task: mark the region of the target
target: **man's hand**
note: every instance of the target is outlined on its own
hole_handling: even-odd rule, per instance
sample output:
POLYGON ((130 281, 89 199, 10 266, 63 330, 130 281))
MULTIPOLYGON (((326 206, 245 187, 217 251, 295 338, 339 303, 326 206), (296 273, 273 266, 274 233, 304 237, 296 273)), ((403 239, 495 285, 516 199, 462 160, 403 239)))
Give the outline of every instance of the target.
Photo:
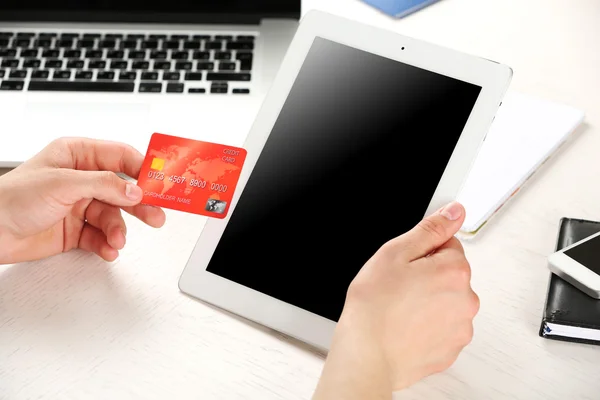
POLYGON ((470 286, 470 267, 460 243, 454 236, 464 222, 465 210, 459 203, 452 203, 422 221, 409 232, 386 243, 364 266, 350 285, 344 309, 338 325, 319 385, 314 399, 389 399, 393 392, 406 388, 426 376, 445 370, 453 364, 462 350, 472 340, 473 330, 472 321, 479 309, 479 299, 470 286))
POLYGON ((128 212, 152 227, 160 227, 166 222, 163 209, 139 204, 143 195, 141 188, 117 176, 116 173, 123 173, 137 180, 144 156, 126 144, 79 138, 57 139, 31 159, 0 178, 0 264, 21 262, 39 259, 77 248, 93 252, 108 261, 114 260, 125 244, 127 230, 120 210, 128 212))

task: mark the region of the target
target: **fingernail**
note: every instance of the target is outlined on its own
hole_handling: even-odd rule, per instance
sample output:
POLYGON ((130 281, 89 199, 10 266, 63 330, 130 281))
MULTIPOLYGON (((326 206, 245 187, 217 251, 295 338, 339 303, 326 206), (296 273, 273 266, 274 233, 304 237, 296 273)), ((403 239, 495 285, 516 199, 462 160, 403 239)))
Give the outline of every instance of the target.
POLYGON ((132 200, 137 200, 142 197, 142 189, 140 188, 136 185, 130 184, 129 183, 126 185, 126 189, 125 193, 128 198, 132 200))
POLYGON ((454 221, 461 217, 462 213, 462 207, 459 203, 455 202, 452 202, 444 207, 441 211, 440 214, 449 220, 454 221))

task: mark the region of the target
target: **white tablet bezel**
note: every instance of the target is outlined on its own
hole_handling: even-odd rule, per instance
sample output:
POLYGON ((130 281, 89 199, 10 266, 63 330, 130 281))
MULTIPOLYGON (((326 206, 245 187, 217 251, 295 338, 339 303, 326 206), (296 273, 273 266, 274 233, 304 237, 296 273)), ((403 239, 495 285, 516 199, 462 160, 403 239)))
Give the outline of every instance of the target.
POLYGON ((600 299, 600 276, 564 253, 569 250, 600 235, 600 231, 584 239, 562 249, 552 254, 548 258, 548 266, 551 272, 560 277, 588 295, 596 299, 600 299))
MULTIPOLYGON (((315 37, 320 37, 428 70, 478 85, 482 88, 479 96, 427 210, 427 215, 450 201, 455 199, 491 124, 512 77, 512 71, 509 67, 484 59, 464 54, 428 43, 318 11, 311 11, 303 19, 245 142, 247 157, 226 219, 209 219, 188 261, 179 281, 179 290, 194 297, 298 339, 325 351, 329 349, 335 322, 206 271, 208 264, 267 139, 275 123, 315 37)), ((241 268, 252 268, 251 264, 245 265, 241 268)))

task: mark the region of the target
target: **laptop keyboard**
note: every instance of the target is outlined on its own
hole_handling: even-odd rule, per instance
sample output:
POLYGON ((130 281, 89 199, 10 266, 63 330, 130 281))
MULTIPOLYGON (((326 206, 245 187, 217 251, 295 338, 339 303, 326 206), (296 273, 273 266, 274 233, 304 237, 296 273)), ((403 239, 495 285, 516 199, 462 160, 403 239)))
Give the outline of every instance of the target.
POLYGON ((21 91, 96 92, 162 93, 177 94, 249 94, 255 44, 255 35, 160 34, 24 32, 0 31, 0 90, 21 91))

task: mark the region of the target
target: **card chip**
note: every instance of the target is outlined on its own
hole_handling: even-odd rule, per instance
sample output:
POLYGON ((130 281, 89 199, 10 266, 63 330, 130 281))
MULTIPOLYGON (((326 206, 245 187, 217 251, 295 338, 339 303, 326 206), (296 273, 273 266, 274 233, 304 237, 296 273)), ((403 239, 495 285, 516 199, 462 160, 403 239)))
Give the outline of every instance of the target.
POLYGON ((160 158, 154 158, 152 161, 150 169, 161 171, 164 168, 165 160, 160 158))

